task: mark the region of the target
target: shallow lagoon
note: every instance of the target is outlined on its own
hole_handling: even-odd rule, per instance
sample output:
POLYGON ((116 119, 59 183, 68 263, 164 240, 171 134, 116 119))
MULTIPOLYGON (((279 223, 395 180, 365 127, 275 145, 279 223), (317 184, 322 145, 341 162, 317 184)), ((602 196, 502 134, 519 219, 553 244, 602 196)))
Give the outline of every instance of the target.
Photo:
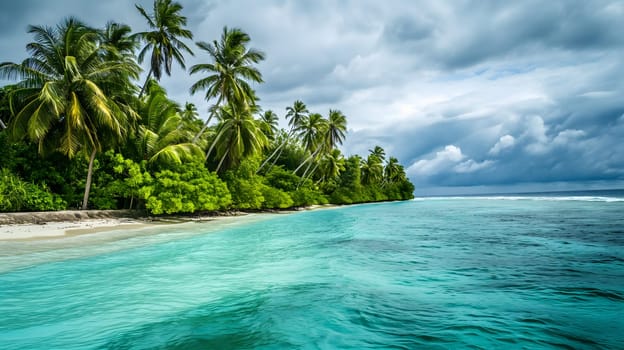
POLYGON ((178 349, 295 348, 400 348, 438 349, 485 348, 577 349, 624 348, 624 202, 613 198, 544 198, 492 197, 488 198, 443 198, 354 206, 283 215, 258 216, 223 225, 185 224, 135 235, 119 233, 112 239, 104 233, 69 238, 67 242, 2 242, 0 250, 0 349, 77 349, 100 348, 129 349, 158 348, 178 349))

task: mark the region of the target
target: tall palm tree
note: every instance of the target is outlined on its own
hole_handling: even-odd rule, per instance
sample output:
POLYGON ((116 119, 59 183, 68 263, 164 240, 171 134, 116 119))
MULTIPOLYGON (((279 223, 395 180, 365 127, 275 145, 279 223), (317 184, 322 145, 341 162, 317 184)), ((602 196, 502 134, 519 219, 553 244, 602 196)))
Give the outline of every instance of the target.
POLYGON ((253 118, 254 108, 250 107, 244 108, 239 106, 239 108, 233 108, 230 104, 220 108, 220 122, 217 126, 216 135, 206 155, 207 160, 214 149, 216 149, 216 157, 219 161, 215 172, 219 172, 224 165, 228 169, 238 165, 243 158, 259 154, 265 148, 268 143, 268 139, 262 131, 259 122, 253 118))
POLYGON ((155 0, 153 6, 153 13, 149 14, 144 8, 139 5, 135 5, 139 12, 147 21, 151 31, 141 32, 134 35, 145 42, 145 46, 140 52, 138 57, 139 63, 142 63, 147 53, 150 52, 150 68, 144 84, 139 96, 142 96, 152 75, 159 81, 162 76, 163 70, 167 75, 171 75, 171 70, 174 59, 182 68, 186 68, 183 53, 185 50, 188 54, 193 55, 192 51, 180 38, 190 39, 194 38, 192 32, 184 27, 187 23, 187 18, 179 13, 183 8, 180 3, 169 0, 155 0))
POLYGON ((334 148, 338 145, 341 145, 345 138, 346 130, 347 126, 346 117, 338 110, 330 110, 327 122, 326 139, 327 146, 330 150, 334 148))
MULTIPOLYGON (((110 21, 106 24, 105 28, 99 31, 99 36, 100 44, 105 53, 104 59, 108 61, 116 61, 126 65, 131 70, 135 73, 130 77, 133 79, 138 79, 140 68, 136 61, 135 52, 139 45, 136 37, 131 34, 131 28, 127 25, 110 21)), ((118 75, 118 79, 107 79, 101 83, 101 87, 105 94, 119 106, 128 117, 127 123, 128 133, 130 134, 136 131, 140 117, 136 112, 134 107, 137 106, 136 94, 138 90, 132 81, 123 75, 127 74, 122 70, 112 70, 109 74, 114 75, 118 75)))
MULTIPOLYGON (((199 48, 207 52, 212 59, 211 63, 198 64, 191 67, 190 74, 205 73, 209 75, 194 83, 190 89, 191 95, 201 90, 206 90, 205 99, 208 101, 216 97, 215 106, 220 107, 225 104, 234 109, 241 106, 244 110, 246 105, 255 105, 255 94, 249 83, 263 83, 261 72, 253 65, 263 60, 265 56, 261 51, 247 47, 251 39, 248 34, 237 28, 229 29, 225 26, 219 41, 215 40, 211 43, 201 42, 196 43, 199 48)), ((211 113, 206 121, 204 126, 196 138, 200 136, 208 125, 215 113, 211 113)), ((216 111, 218 107, 211 110, 216 111)))
POLYGON ((127 118, 123 107, 107 95, 102 86, 128 86, 127 80, 138 75, 133 66, 117 59, 105 59, 106 53, 99 45, 99 32, 88 27, 74 18, 69 18, 55 28, 36 26, 30 26, 28 32, 34 35, 35 41, 28 44, 27 48, 31 55, 20 64, 7 62, 0 64, 0 77, 9 79, 22 78, 11 96, 11 104, 15 113, 11 127, 11 134, 17 138, 26 138, 36 142, 40 153, 50 150, 58 151, 72 158, 81 153, 89 155, 89 163, 82 208, 87 210, 94 162, 97 153, 123 137, 127 118))

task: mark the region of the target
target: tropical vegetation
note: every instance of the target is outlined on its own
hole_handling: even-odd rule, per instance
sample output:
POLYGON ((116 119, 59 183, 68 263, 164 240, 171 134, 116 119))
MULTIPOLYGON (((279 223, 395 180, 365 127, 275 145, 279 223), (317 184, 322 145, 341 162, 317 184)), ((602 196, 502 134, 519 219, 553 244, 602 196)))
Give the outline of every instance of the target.
POLYGON ((340 148, 347 135, 347 118, 339 109, 330 109, 325 115, 310 111, 300 99, 284 109, 284 128, 280 128, 280 117, 274 110, 263 111, 253 86, 264 81, 257 64, 266 58, 263 52, 250 47, 251 37, 239 28, 224 28, 218 41, 195 43, 204 62, 190 67, 188 75, 199 79, 190 86, 191 95, 202 91, 210 107, 204 117, 192 103, 180 103, 171 99, 159 82, 163 74, 170 75, 174 60, 185 69, 185 54, 194 54, 186 41, 193 38, 180 4, 171 0, 155 0, 152 13, 137 5, 137 9, 146 21, 147 30, 135 33, 126 25, 110 21, 104 28, 94 28, 71 16, 54 27, 32 26, 28 29, 34 40, 26 45, 29 55, 20 63, 0 63, 0 78, 16 82, 0 88, 0 211, 24 211, 78 209, 141 209, 155 215, 236 209, 247 210, 280 209, 328 203, 344 204, 412 198, 414 190, 397 158, 387 155, 382 147, 374 146, 366 156, 344 156, 340 148), (146 70, 146 82, 139 82, 140 73, 146 70), (147 55, 151 58, 145 67, 140 67, 147 55))

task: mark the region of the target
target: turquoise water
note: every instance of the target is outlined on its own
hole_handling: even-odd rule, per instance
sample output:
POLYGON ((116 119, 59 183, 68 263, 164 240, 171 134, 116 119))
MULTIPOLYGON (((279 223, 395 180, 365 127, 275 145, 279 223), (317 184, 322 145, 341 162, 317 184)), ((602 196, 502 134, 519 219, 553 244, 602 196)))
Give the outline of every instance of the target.
POLYGON ((420 349, 624 349, 624 201, 611 198, 443 198, 356 206, 283 215, 261 216, 233 225, 187 224, 134 236, 122 235, 111 240, 105 233, 58 240, 31 242, 0 242, 0 349, 360 349, 373 348, 420 349))

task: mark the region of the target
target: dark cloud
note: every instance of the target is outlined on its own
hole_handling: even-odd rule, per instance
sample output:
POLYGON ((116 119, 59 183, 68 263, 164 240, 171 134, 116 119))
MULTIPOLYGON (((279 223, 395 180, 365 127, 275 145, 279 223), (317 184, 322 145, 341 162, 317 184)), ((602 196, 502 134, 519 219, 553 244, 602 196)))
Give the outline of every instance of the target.
MULTIPOLYGON (((321 1, 311 2, 276 0, 259 2, 242 0, 228 1, 181 0, 196 42, 217 40, 224 26, 239 27, 251 35, 252 46, 266 52, 267 58, 260 66, 266 83, 256 86, 264 110, 272 109, 280 115, 296 98, 305 101, 311 111, 325 113, 331 108, 340 109, 349 119, 349 132, 344 152, 364 154, 377 143, 404 162, 421 193, 463 191, 509 188, 538 190, 541 184, 551 189, 579 188, 582 184, 607 187, 624 185, 624 81, 624 35, 624 2, 616 0, 582 1, 578 0, 502 2, 493 0, 441 2, 401 0, 386 2, 367 0, 348 2, 321 1)), ((53 25, 72 14, 97 27, 112 19, 131 25, 136 32, 148 28, 134 7, 134 2, 119 0, 104 2, 26 0, 0 3, 1 61, 21 61, 26 55, 24 46, 32 38, 25 32, 28 24, 53 25)), ((163 77, 162 83, 176 100, 194 102, 203 114, 209 105, 200 93, 190 97, 188 89, 199 76, 190 76, 176 67, 171 77, 163 77)), ((207 54, 196 50, 196 56, 187 58, 187 66, 208 60, 207 54)), ((136 1, 151 10, 151 0, 136 1)))

